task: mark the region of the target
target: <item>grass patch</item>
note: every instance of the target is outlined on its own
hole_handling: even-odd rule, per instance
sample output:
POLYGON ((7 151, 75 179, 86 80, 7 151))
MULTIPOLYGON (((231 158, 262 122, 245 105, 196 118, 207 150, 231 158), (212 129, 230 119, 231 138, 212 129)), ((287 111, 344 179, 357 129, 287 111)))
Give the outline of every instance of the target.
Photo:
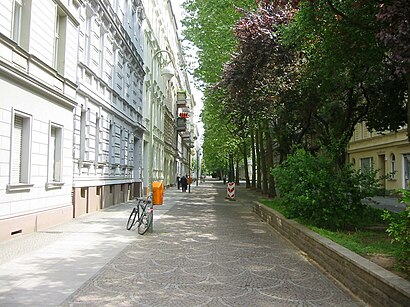
POLYGON ((362 256, 368 256, 376 254, 382 254, 388 256, 394 256, 397 247, 391 243, 391 239, 385 231, 381 230, 367 230, 345 231, 331 231, 307 225, 307 227, 319 234, 337 243, 362 256))
POLYGON ((279 199, 277 198, 273 199, 263 199, 259 200, 259 202, 273 209, 274 209, 285 216, 286 217, 287 217, 286 212, 286 204, 279 199))
MULTIPOLYGON (((409 268, 400 267, 397 263, 396 256, 400 249, 399 245, 391 242, 391 238, 385 230, 387 226, 382 217, 383 210, 373 208, 369 206, 366 209, 359 228, 355 229, 333 231, 313 226, 299 219, 294 219, 299 223, 309 228, 319 234, 360 255, 373 261, 373 258, 378 257, 391 258, 394 263, 391 268, 380 263, 376 263, 410 281, 410 275, 409 268)), ((262 199, 258 201, 282 214, 287 218, 286 205, 279 199, 262 199)))

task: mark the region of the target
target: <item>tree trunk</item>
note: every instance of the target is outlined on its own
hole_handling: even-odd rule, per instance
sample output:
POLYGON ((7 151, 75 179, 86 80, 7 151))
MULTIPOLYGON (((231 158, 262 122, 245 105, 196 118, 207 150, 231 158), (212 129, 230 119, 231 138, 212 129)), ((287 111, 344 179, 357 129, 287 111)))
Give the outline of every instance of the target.
POLYGON ((234 182, 235 180, 234 165, 234 161, 233 154, 229 154, 229 169, 228 182, 234 182))
POLYGON ((235 178, 235 183, 236 185, 240 185, 240 177, 239 170, 240 172, 239 167, 239 158, 236 162, 235 178))
POLYGON ((246 142, 246 140, 243 144, 243 157, 245 176, 246 184, 246 188, 250 188, 250 183, 248 167, 248 150, 246 142))
POLYGON ((252 181, 251 186, 254 190, 256 187, 256 169, 257 163, 256 159, 255 146, 255 139, 254 130, 252 127, 250 133, 251 137, 251 141, 252 167, 252 181))
POLYGON ((259 129, 257 129, 257 130, 255 133, 255 144, 256 160, 257 164, 256 169, 256 188, 257 190, 261 190, 262 189, 261 180, 261 161, 260 150, 259 145, 260 147, 259 140, 259 129))
POLYGON ((274 166, 273 159, 274 155, 273 150, 273 144, 271 132, 267 126, 266 129, 266 134, 267 138, 266 147, 267 167, 269 188, 268 192, 268 196, 271 197, 275 197, 276 195, 276 191, 274 178, 271 172, 274 166))
MULTIPOLYGON (((267 165, 266 160, 268 159, 261 159, 261 163, 262 183, 262 193, 264 194, 268 194, 268 182, 267 165)), ((263 157, 261 156, 265 157, 266 156, 266 152, 264 142, 264 133, 262 129, 261 128, 259 132, 260 134, 259 138, 260 146, 260 156, 263 157)))

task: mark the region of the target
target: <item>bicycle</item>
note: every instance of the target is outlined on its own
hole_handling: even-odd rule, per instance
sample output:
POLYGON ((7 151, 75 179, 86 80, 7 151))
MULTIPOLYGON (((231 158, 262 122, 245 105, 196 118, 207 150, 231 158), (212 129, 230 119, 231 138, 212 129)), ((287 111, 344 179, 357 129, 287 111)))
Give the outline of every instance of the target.
POLYGON ((128 219, 126 226, 127 230, 131 230, 137 224, 138 232, 141 235, 145 234, 150 227, 152 223, 153 218, 153 214, 152 193, 147 198, 141 197, 137 199, 137 206, 133 208, 133 209, 128 219))

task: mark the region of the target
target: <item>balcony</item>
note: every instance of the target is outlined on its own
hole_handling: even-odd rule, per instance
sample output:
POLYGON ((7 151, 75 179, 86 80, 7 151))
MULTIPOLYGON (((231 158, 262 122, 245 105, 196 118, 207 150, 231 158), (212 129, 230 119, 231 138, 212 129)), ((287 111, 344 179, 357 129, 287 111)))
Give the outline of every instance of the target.
POLYGON ((178 117, 176 123, 176 131, 179 132, 185 132, 187 129, 187 119, 182 117, 178 117))
POLYGON ((180 108, 186 108, 187 106, 187 95, 185 91, 177 91, 177 107, 180 108))

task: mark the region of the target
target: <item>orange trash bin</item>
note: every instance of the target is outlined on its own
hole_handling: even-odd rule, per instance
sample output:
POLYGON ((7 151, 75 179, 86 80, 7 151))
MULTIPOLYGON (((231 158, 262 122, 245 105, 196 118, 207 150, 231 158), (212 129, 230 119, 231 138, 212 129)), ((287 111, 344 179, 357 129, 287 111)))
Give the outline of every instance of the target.
POLYGON ((155 181, 152 183, 153 199, 153 205, 162 205, 163 203, 163 195, 164 187, 162 182, 159 182, 155 181))

